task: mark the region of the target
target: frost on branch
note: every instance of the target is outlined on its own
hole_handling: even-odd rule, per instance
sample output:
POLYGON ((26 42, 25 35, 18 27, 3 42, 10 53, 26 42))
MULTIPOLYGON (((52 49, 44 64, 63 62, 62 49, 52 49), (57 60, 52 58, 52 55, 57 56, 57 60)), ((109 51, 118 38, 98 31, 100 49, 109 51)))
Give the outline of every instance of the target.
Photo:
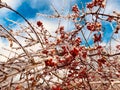
MULTIPOLYGON (((10 47, 2 48, 4 52, 5 51, 10 53, 10 55, 4 54, 0 54, 2 57, 6 58, 6 61, 0 60, 0 89, 5 90, 10 90, 8 89, 15 90, 60 90, 92 90, 96 89, 103 90, 113 90, 118 87, 116 85, 120 84, 120 62, 119 58, 120 54, 120 44, 117 44, 114 48, 111 44, 113 40, 118 43, 119 41, 119 22, 120 18, 119 14, 113 15, 106 14, 101 12, 101 9, 105 9, 105 0, 94 0, 87 4, 88 11, 83 10, 76 4, 71 7, 71 13, 65 16, 61 15, 58 16, 54 15, 48 16, 50 15, 41 15, 49 18, 58 19, 64 19, 69 21, 74 24, 74 30, 67 30, 64 25, 58 24, 58 28, 56 28, 54 35, 47 30, 42 20, 38 20, 35 24, 31 22, 31 23, 23 16, 19 12, 15 11, 9 7, 3 6, 13 11, 20 16, 27 22, 28 26, 24 26, 18 23, 11 20, 7 20, 16 24, 21 28, 18 30, 9 30, 10 28, 5 27, 2 25, 0 25, 0 37, 8 40, 10 47), (109 42, 104 42, 105 37, 104 34, 104 27, 103 21, 109 23, 112 28, 113 21, 116 22, 116 27, 113 27, 113 32, 109 42), (92 21, 88 21, 86 17, 91 15, 93 17, 90 17, 92 21), (117 33, 118 38, 114 37, 117 33), (93 8, 97 8, 96 12, 93 8), (107 43, 104 46, 103 43, 107 43)), ((56 9, 54 8, 57 13, 56 9)))

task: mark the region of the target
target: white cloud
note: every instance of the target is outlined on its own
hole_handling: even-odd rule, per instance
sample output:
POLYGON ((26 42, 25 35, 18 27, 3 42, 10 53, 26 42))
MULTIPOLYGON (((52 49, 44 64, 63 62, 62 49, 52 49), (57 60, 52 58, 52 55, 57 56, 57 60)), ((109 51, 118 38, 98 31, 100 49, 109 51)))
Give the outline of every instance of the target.
MULTIPOLYGON (((16 10, 21 4, 22 4, 23 0, 2 0, 2 2, 7 4, 7 5, 16 10)), ((9 10, 5 8, 0 8, 0 17, 4 17, 7 16, 10 11, 11 10, 9 10)))
POLYGON ((27 2, 31 5, 32 8, 36 9, 40 8, 44 8, 45 6, 48 7, 47 5, 49 5, 49 0, 32 0, 27 2))
POLYGON ((23 0, 2 0, 2 2, 8 3, 6 4, 10 6, 15 9, 16 9, 22 4, 23 0))
MULTIPOLYGON (((35 9, 43 10, 43 9, 49 9, 49 10, 53 10, 54 11, 54 8, 61 14, 62 13, 62 14, 65 14, 69 12, 70 9, 72 6, 76 2, 76 0, 32 0, 32 1, 28 2, 31 5, 31 7, 35 9), (52 7, 53 4, 54 8, 52 7), (64 13, 63 13, 64 12, 64 13)), ((46 12, 48 12, 47 10, 46 12)), ((43 12, 43 11, 42 11, 43 12)))
MULTIPOLYGON (((7 40, 6 42, 1 39, 0 40, 0 62, 3 62, 8 60, 8 58, 11 58, 15 56, 15 53, 12 53, 14 52, 19 53, 19 54, 23 52, 22 50, 16 50, 11 48, 10 46, 10 42, 7 40), (12 52, 10 51, 14 51, 12 52)), ((14 43, 13 44, 13 45, 18 47, 18 45, 14 43)), ((22 41, 22 40, 21 39, 21 41, 22 41)))
POLYGON ((120 0, 107 0, 106 8, 105 9, 105 13, 110 14, 114 11, 116 11, 120 12, 120 8, 119 10, 120 6, 120 0))
POLYGON ((76 2, 76 0, 60 0, 60 1, 59 0, 51 0, 51 2, 50 3, 52 3, 55 9, 61 14, 62 13, 64 14, 64 13, 67 13, 68 14, 70 10, 70 8, 72 7, 72 4, 74 4, 76 2), (64 12, 64 13, 63 12, 64 12))
POLYGON ((8 46, 4 43, 6 42, 3 42, 0 38, 0 63, 2 61, 6 61, 8 59, 1 55, 4 55, 8 57, 9 55, 9 51, 4 50, 3 48, 8 48, 8 46))
POLYGON ((59 23, 60 23, 60 26, 64 26, 65 29, 65 31, 69 31, 74 28, 74 24, 70 20, 64 19, 61 18, 61 20, 60 19, 56 19, 56 18, 50 18, 45 16, 39 16, 39 13, 38 16, 36 16, 35 18, 29 19, 30 22, 32 22, 32 24, 35 24, 35 26, 37 21, 42 21, 45 28, 46 29, 53 35, 55 31, 57 30, 59 23), (59 22, 60 21, 60 22, 59 22))

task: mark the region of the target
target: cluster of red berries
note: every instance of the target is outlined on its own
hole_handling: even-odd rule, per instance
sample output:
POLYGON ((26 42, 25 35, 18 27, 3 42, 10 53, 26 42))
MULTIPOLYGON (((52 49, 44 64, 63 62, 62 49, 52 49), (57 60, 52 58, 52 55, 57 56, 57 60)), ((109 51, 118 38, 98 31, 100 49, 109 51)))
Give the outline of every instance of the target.
POLYGON ((79 9, 77 5, 75 5, 72 7, 72 11, 75 13, 79 13, 79 9))
POLYGON ((90 22, 92 23, 88 22, 87 25, 87 29, 91 31, 93 31, 100 30, 102 26, 100 22, 90 22))
POLYGON ((104 0, 93 0, 93 2, 87 4, 87 8, 91 9, 96 6, 100 6, 102 8, 106 7, 105 6, 104 0))
POLYGON ((54 86, 52 86, 52 90, 64 90, 58 85, 54 86))
POLYGON ((79 37, 75 39, 75 45, 78 46, 79 46, 81 42, 82 42, 80 37, 79 37))
POLYGON ((102 35, 100 34, 94 34, 94 38, 92 39, 94 39, 94 43, 99 42, 101 41, 102 35))
POLYGON ((53 63, 53 59, 49 59, 45 61, 45 65, 48 66, 52 67, 57 65, 54 61, 53 63))
POLYGON ((97 61, 99 66, 101 67, 103 63, 104 65, 106 61, 106 58, 102 57, 103 58, 98 59, 98 61, 97 61))

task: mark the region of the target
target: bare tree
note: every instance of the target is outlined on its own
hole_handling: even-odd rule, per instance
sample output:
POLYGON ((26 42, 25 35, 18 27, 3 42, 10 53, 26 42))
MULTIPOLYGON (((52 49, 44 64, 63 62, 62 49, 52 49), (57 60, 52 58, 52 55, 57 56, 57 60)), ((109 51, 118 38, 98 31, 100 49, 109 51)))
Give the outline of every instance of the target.
POLYGON ((20 30, 15 31, 8 27, 4 27, 4 26, 0 24, 0 37, 8 39, 9 45, 11 49, 3 48, 3 49, 12 55, 8 56, 1 54, 2 57, 6 58, 6 61, 0 61, 0 89, 3 90, 47 90, 45 89, 54 90, 106 90, 119 90, 120 80, 120 62, 119 58, 120 54, 120 46, 118 43, 114 49, 111 43, 112 41, 119 42, 119 37, 115 38, 114 35, 119 35, 119 29, 120 31, 119 24, 120 17, 118 13, 114 11, 112 15, 101 12, 101 9, 105 9, 105 0, 94 0, 86 5, 88 11, 79 8, 77 4, 70 8, 72 12, 65 16, 62 15, 53 7, 55 11, 55 15, 51 15, 37 14, 49 18, 70 20, 74 25, 74 29, 70 31, 66 30, 65 27, 58 23, 58 27, 55 32, 56 35, 52 35, 46 28, 43 22, 38 20, 35 24, 31 23, 23 16, 18 12, 13 9, 9 6, 2 4, 0 6, 8 9, 13 11, 24 19, 29 26, 24 26, 17 22, 12 20, 6 19, 9 21, 19 26, 20 30), (108 22, 112 26, 113 32, 109 41, 105 46, 102 45, 103 39, 102 41, 104 30, 103 32, 104 26, 103 21, 108 22), (116 22, 116 26, 113 28, 112 21, 116 22), (93 42, 92 46, 89 42, 90 38, 93 42), (87 16, 91 18, 91 21, 87 20, 87 16), (90 34, 88 35, 85 34, 86 30, 90 34), (22 42, 19 41, 22 40, 22 42), (34 49, 37 48, 37 50, 34 49))

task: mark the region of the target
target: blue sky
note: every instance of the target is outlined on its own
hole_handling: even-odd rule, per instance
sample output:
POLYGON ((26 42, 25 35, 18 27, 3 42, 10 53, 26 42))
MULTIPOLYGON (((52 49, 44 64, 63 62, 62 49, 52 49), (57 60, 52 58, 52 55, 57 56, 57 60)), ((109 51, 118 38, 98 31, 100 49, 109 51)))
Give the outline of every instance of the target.
MULTIPOLYGON (((80 1, 82 1, 85 7, 85 3, 92 1, 90 0, 11 0, 13 1, 9 0, 1 0, 5 2, 10 6, 19 12, 23 15, 28 19, 31 19, 36 17, 36 13, 51 14, 55 13, 54 12, 53 8, 51 6, 51 2, 55 7, 55 8, 59 9, 57 10, 61 12, 62 8, 66 7, 65 8, 64 11, 67 12, 68 12, 69 9, 70 11, 70 7, 72 7, 76 2, 81 9, 81 6, 80 1)), ((9 23, 5 20, 6 17, 16 21, 18 20, 18 21, 20 20, 21 22, 21 18, 13 12, 12 12, 8 10, 7 9, 5 13, 5 9, 0 9, 0 22, 1 20, 4 25, 9 23)), ((112 12, 112 10, 116 9, 119 10, 119 5, 118 5, 120 2, 120 0, 107 0, 109 1, 108 4, 109 4, 107 9, 106 11, 107 13, 112 12)))
MULTIPOLYGON (((25 17, 28 19, 31 19, 36 17, 36 13, 49 14, 53 14, 54 12, 53 8, 51 7, 51 3, 52 3, 54 7, 58 9, 58 11, 62 12, 61 11, 63 7, 64 8, 65 6, 65 10, 63 11, 67 12, 71 9, 69 8, 76 3, 79 3, 80 0, 60 0, 62 1, 56 0, 11 0, 13 1, 9 0, 2 0, 5 2, 10 6, 15 9, 15 10, 19 12, 25 17), (12 3, 13 2, 15 3, 12 3)), ((6 17, 13 20, 17 21, 21 21, 21 17, 20 17, 13 12, 9 11, 10 10, 3 9, 1 9, 0 12, 1 16, 0 14, 0 19, 1 19, 3 24, 6 25, 8 25, 8 23, 5 19, 6 17), (6 16, 1 15, 3 14, 6 16), (4 10, 5 10, 7 11, 5 12, 4 10)), ((84 3, 89 1, 91 0, 82 0, 85 7, 85 4, 84 3)), ((80 6, 81 8, 81 4, 77 4, 80 6)))
MULTIPOLYGON (((46 22, 46 27, 48 27, 50 28, 47 28, 52 30, 54 28, 55 30, 56 26, 53 24, 58 21, 56 20, 51 19, 47 19, 44 17, 39 17, 39 18, 35 15, 38 13, 46 14, 50 15, 55 13, 54 12, 52 5, 51 7, 51 4, 57 9, 59 13, 64 15, 68 14, 71 10, 71 7, 75 4, 77 3, 79 7, 80 8, 81 8, 81 4, 80 1, 82 1, 84 6, 86 6, 84 5, 92 0, 1 0, 5 2, 14 9, 19 12, 26 18, 29 20, 33 21, 33 20, 37 21, 38 20, 42 20, 45 24, 46 22), (51 27, 49 27, 48 23, 49 24, 50 24, 51 27), (54 27, 52 27, 53 25, 54 27)), ((17 15, 13 12, 9 10, 3 8, 1 9, 0 10, 0 21, 2 25, 7 26, 12 23, 10 22, 9 22, 4 18, 8 18, 15 21, 22 23, 24 23, 24 21, 21 17, 17 15)), ((106 8, 105 13, 111 14, 113 10, 119 11, 120 6, 119 3, 120 5, 120 0, 108 0, 107 3, 107 4, 106 8)), ((106 37, 102 39, 105 40, 103 41, 108 42, 110 38, 111 33, 112 35, 112 30, 109 23, 105 22, 102 23, 104 24, 106 29, 103 35, 106 37)), ((72 24, 71 26, 71 22, 70 22, 63 20, 63 25, 67 25, 65 26, 70 28, 68 29, 73 29, 72 24)), ((89 42, 91 43, 91 39, 89 42)))

